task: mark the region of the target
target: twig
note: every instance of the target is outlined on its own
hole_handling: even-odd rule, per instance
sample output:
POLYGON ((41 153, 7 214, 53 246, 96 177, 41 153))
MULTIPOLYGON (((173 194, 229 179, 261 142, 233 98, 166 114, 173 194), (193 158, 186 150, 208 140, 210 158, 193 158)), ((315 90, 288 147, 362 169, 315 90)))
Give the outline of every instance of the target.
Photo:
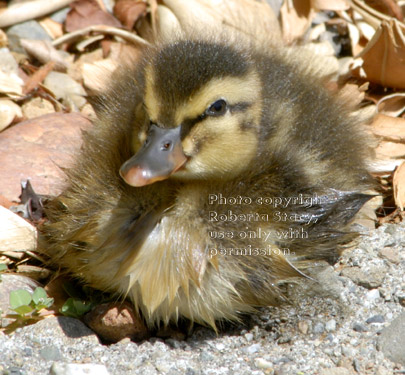
POLYGON ((46 15, 53 12, 65 7, 74 0, 32 0, 34 1, 25 2, 10 6, 0 13, 0 28, 9 26, 46 15))
POLYGON ((88 34, 92 33, 96 33, 107 34, 117 36, 122 38, 132 43, 136 44, 140 44, 146 46, 150 43, 140 37, 136 35, 121 29, 114 27, 102 25, 93 25, 64 35, 61 37, 53 41, 52 44, 56 47, 64 43, 68 43, 88 34))
MULTIPOLYGON (((349 2, 352 8, 364 17, 365 20, 375 29, 377 29, 383 20, 388 21, 393 18, 382 13, 372 8, 360 0, 350 0, 349 2)), ((401 21, 397 21, 401 24, 404 25, 401 21)))

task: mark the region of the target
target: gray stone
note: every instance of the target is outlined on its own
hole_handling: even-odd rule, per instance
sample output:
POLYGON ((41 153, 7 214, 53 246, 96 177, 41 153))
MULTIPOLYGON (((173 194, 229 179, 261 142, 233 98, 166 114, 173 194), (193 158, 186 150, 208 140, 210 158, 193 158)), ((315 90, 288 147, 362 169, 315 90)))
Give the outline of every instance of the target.
POLYGON ((54 342, 58 341, 67 346, 77 345, 80 340, 85 338, 86 341, 91 344, 99 344, 99 340, 94 332, 89 329, 84 323, 77 319, 62 316, 60 317, 53 317, 45 319, 33 325, 28 326, 21 330, 15 333, 15 336, 25 336, 29 335, 34 338, 36 342, 40 343, 45 342, 52 338, 54 342))
POLYGON ((404 312, 396 318, 389 326, 383 329, 381 334, 378 340, 378 349, 382 351, 387 358, 396 363, 401 363, 399 364, 405 365, 405 314, 404 312))
POLYGON ((12 51, 21 53, 25 53, 25 50, 20 46, 20 40, 23 39, 46 40, 51 41, 52 39, 39 23, 33 20, 32 20, 14 25, 8 28, 6 32, 8 39, 9 43, 9 47, 12 51))
POLYGON ((381 286, 383 281, 387 270, 383 267, 375 267, 371 269, 367 272, 364 271, 358 267, 347 267, 342 270, 341 275, 349 278, 356 284, 364 287, 368 289, 374 289, 381 286))
POLYGON ((71 8, 70 7, 66 7, 50 15, 50 18, 54 21, 59 23, 63 23, 65 22, 67 13, 69 12, 71 8))
POLYGON ((40 352, 41 357, 46 360, 50 360, 55 361, 62 360, 62 356, 58 348, 52 345, 50 346, 46 346, 41 349, 40 352))
POLYGON ((353 330, 357 332, 366 332, 368 331, 367 327, 362 324, 358 323, 354 323, 353 326, 353 330))

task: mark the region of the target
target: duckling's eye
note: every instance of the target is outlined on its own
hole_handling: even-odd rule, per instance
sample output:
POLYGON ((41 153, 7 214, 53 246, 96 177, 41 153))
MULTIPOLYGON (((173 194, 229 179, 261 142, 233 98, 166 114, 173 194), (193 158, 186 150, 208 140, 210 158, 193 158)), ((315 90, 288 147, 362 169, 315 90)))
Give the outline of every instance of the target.
POLYGON ((220 116, 225 114, 227 110, 227 103, 225 100, 221 99, 216 101, 212 104, 211 105, 206 112, 207 115, 212 116, 220 116))
POLYGON ((171 149, 172 143, 171 141, 164 141, 161 145, 161 151, 169 151, 171 149))

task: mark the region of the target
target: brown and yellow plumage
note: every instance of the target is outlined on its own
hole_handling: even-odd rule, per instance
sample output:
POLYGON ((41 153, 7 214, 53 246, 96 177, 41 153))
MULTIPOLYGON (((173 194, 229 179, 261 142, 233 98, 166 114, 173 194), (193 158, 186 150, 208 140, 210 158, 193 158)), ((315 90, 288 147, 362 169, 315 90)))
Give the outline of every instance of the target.
POLYGON ((64 192, 52 201, 47 211, 49 222, 43 227, 40 248, 56 264, 94 287, 130 298, 150 326, 177 320, 180 316, 214 327, 217 319, 236 319, 240 312, 252 311, 254 307, 278 303, 283 297, 278 285, 302 277, 305 266, 319 260, 335 261, 341 247, 353 238, 346 226, 368 198, 363 192, 372 184, 365 165, 366 148, 359 126, 363 120, 343 99, 330 95, 312 70, 301 66, 311 62, 292 51, 272 48, 265 50, 243 42, 235 43, 223 38, 183 38, 146 49, 140 63, 119 68, 113 75, 110 88, 98 101, 98 118, 93 129, 84 135, 84 144, 73 168, 67 171, 68 185, 64 192))

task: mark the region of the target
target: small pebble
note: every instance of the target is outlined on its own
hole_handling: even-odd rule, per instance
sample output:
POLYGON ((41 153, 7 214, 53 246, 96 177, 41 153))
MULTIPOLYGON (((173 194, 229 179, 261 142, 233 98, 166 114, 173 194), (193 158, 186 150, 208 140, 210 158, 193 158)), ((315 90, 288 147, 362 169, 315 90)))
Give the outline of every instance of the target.
POLYGON ((366 320, 366 323, 370 324, 373 323, 384 323, 385 321, 385 319, 383 315, 375 315, 371 317, 366 320))
POLYGON ((261 347, 261 344, 254 344, 246 348, 246 352, 249 354, 253 354, 259 351, 261 347))
POLYGON ((327 332, 334 332, 336 329, 336 320, 334 319, 332 319, 327 322, 326 321, 325 328, 327 332))
POLYGON ((249 333, 245 334, 245 337, 248 342, 251 342, 253 340, 254 336, 252 333, 249 333))
POLYGON ((372 289, 366 293, 366 299, 369 301, 374 301, 380 298, 380 293, 378 289, 372 289))
POLYGON ((313 333, 318 334, 322 334, 324 332, 325 328, 324 324, 322 322, 318 322, 314 324, 313 329, 313 333))
POLYGON ((265 369, 269 369, 273 367, 273 364, 270 362, 262 358, 256 358, 255 360, 255 364, 258 368, 265 369))
POLYGON ((384 259, 386 259, 392 263, 397 264, 401 261, 400 260, 399 251, 395 249, 388 247, 384 247, 386 248, 381 249, 378 255, 384 259))
POLYGON ((306 334, 308 333, 309 329, 309 325, 308 321, 299 321, 298 324, 298 328, 301 333, 306 334))
POLYGON ((354 323, 353 328, 354 331, 359 332, 367 332, 367 327, 362 324, 358 323, 354 323))

